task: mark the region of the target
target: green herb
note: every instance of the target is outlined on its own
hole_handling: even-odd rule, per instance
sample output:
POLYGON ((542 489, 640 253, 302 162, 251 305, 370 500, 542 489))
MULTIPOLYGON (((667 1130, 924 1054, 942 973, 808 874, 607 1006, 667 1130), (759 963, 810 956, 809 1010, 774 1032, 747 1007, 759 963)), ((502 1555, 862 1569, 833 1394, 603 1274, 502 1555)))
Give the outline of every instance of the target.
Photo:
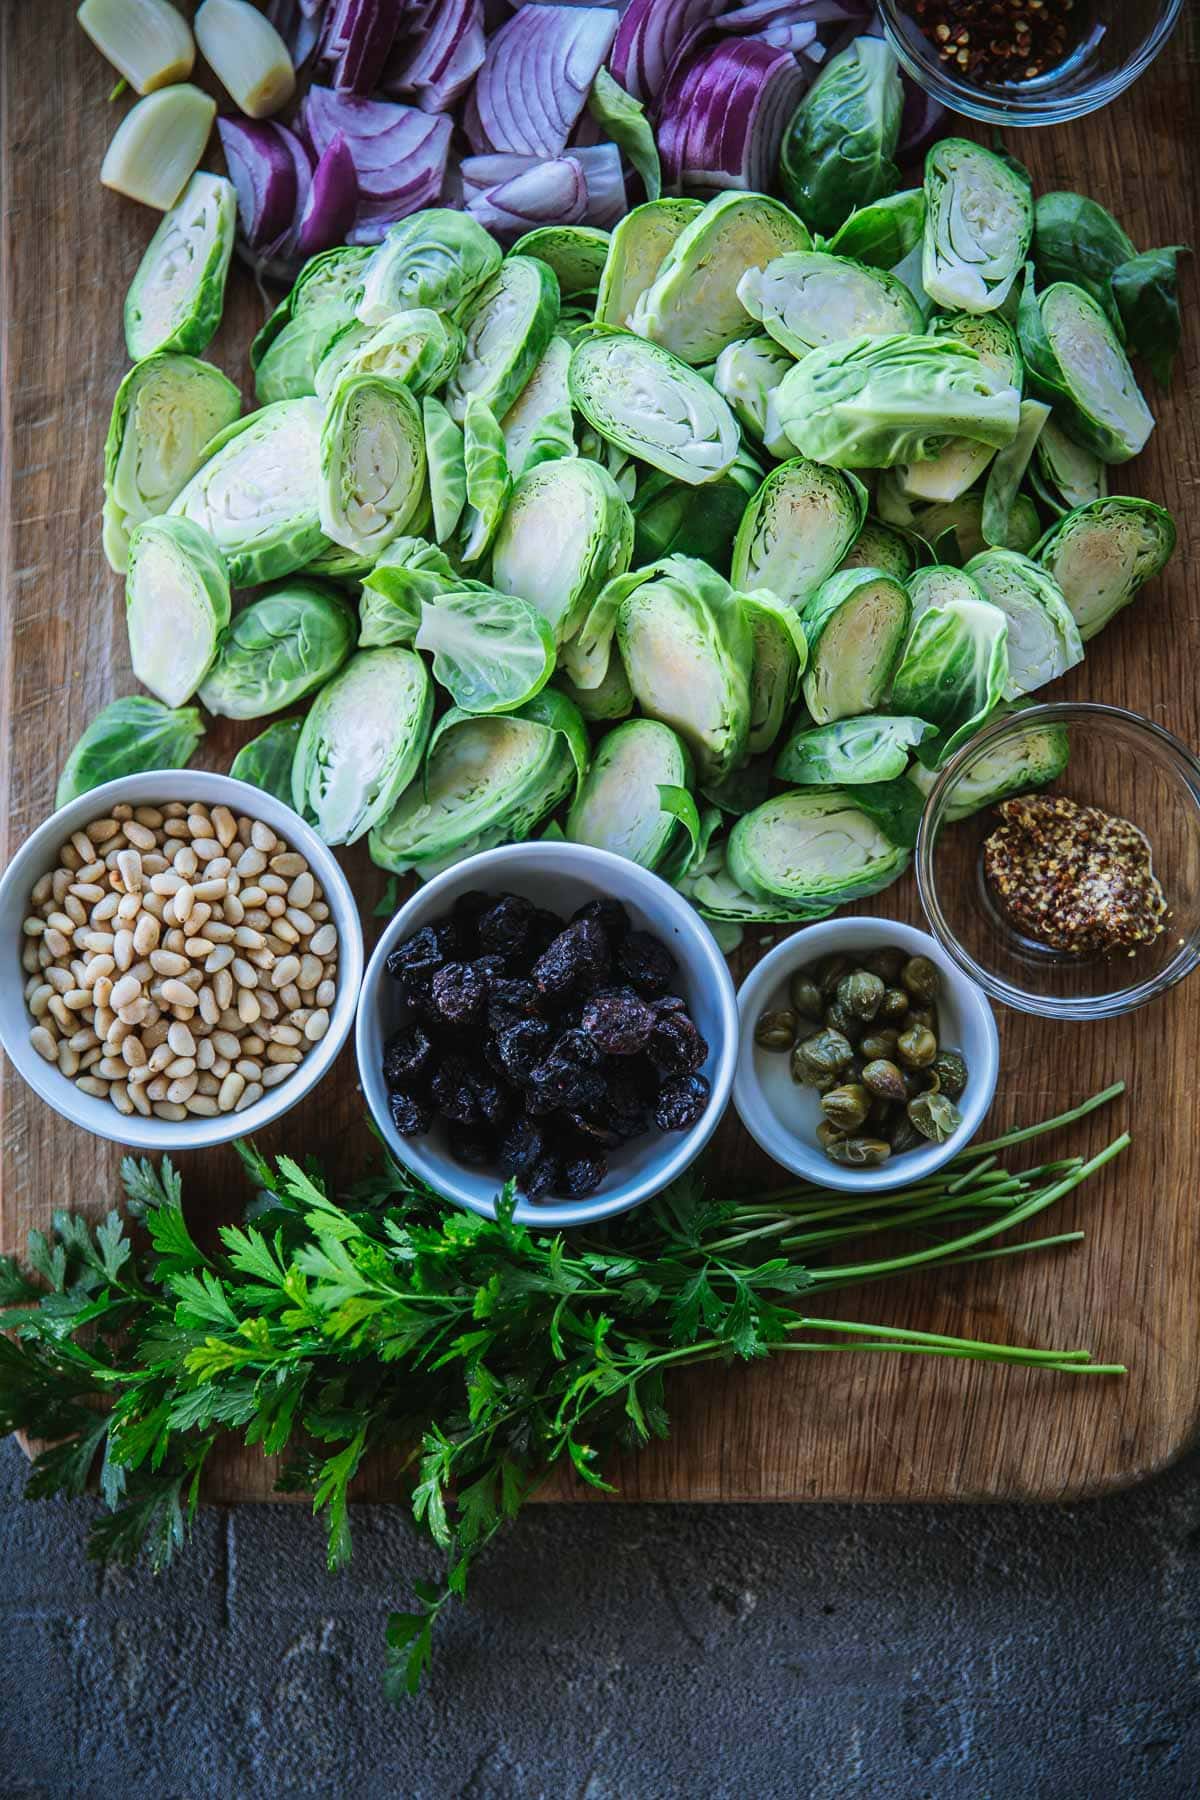
POLYGON ((389 1456, 417 1524, 447 1556, 445 1584, 419 1588, 415 1611, 393 1614, 388 1626, 388 1689, 414 1688, 429 1658, 433 1625, 451 1596, 462 1597, 473 1561, 555 1467, 570 1465, 583 1482, 602 1488, 609 1453, 667 1435, 666 1378, 677 1366, 790 1353, 858 1352, 962 1358, 1100 1375, 1123 1372, 1078 1350, 1037 1350, 824 1317, 823 1295, 930 1265, 949 1266, 1068 1243, 1078 1232, 1014 1244, 1007 1234, 1072 1190, 1127 1145, 1123 1134, 1087 1162, 1072 1157, 1013 1174, 1000 1166, 997 1152, 1082 1117, 1122 1091, 1120 1083, 1069 1113, 965 1152, 943 1171, 901 1192, 851 1198, 805 1183, 732 1201, 711 1196, 698 1176, 688 1175, 634 1214, 566 1238, 516 1224, 512 1189, 501 1194, 496 1221, 454 1211, 394 1163, 337 1202, 315 1171, 240 1147, 255 1193, 243 1225, 221 1227, 221 1251, 210 1256, 190 1236, 175 1168, 126 1158, 121 1174, 139 1242, 115 1210, 96 1228, 70 1212, 55 1212, 52 1233, 31 1232, 26 1267, 0 1258, 0 1398, 0 1433, 24 1431, 53 1444, 34 1461, 29 1494, 82 1493, 95 1472, 108 1510, 92 1531, 91 1554, 128 1562, 141 1551, 160 1569, 186 1539, 206 1459, 222 1433, 286 1458, 280 1489, 309 1491, 326 1521, 331 1568, 350 1557, 349 1487, 367 1455, 389 1456), (884 1231, 917 1233, 920 1246, 870 1260, 837 1249, 884 1231))

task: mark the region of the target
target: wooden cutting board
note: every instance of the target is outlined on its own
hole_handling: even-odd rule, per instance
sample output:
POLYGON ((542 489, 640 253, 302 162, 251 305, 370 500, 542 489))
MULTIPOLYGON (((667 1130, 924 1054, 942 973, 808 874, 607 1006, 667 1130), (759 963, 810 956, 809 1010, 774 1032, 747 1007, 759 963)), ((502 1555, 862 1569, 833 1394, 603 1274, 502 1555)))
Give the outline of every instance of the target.
MULTIPOLYGON (((1036 1229, 1087 1228, 1078 1249, 903 1281, 842 1298, 844 1315, 975 1337, 1089 1348, 1102 1360, 1128 1362, 1128 1379, 1078 1378, 929 1360, 783 1357, 774 1364, 680 1377, 671 1440, 611 1471, 624 1499, 1051 1499, 1094 1494, 1143 1478, 1178 1455, 1196 1432, 1200 1390, 1200 1135, 1197 1131, 1196 1045, 1200 1044, 1200 978, 1132 1019, 1080 1028, 1002 1015, 1002 1069, 994 1128, 1047 1115, 1124 1075, 1129 1097, 1052 1148, 1087 1154, 1128 1124, 1135 1147, 1036 1229)), ((64 9, 53 25, 38 5, 0 6, 3 394, 0 620, 0 834, 14 848, 49 813, 63 756, 93 712, 131 690, 121 586, 102 558, 99 527, 102 449, 112 396, 125 369, 121 301, 155 222, 149 213, 99 187, 103 148, 129 101, 106 102, 113 77, 64 9)), ((1186 344, 1170 398, 1151 391, 1160 426, 1128 475, 1128 488, 1169 505, 1180 523, 1180 548, 1167 573, 1090 648, 1087 662, 1054 691, 1131 706, 1200 744, 1200 447, 1193 398, 1200 378, 1200 294, 1185 264, 1186 344)), ((1040 188, 1077 188, 1108 205, 1140 246, 1200 241, 1200 118, 1193 14, 1154 70, 1110 111, 1060 129, 1011 134, 1040 188)), ((98 1217, 115 1199, 119 1152, 62 1122, 5 1069, 1 1091, 0 1249, 17 1250, 57 1206, 79 1206, 98 1217)), ((335 1172, 348 1175, 372 1156, 350 1046, 332 1077, 262 1141, 265 1151, 323 1151, 335 1172)), ((242 1192, 232 1151, 183 1157, 191 1213, 207 1225, 238 1215, 242 1192)), ((245 385, 247 342, 267 310, 245 269, 234 267, 223 328, 207 354, 245 385)), ((213 1474, 211 1498, 267 1498, 274 1472, 257 1453, 231 1453, 213 1474)), ((720 1134, 716 1171, 742 1187, 771 1173, 731 1114, 720 1134)), ((384 878, 358 849, 344 859, 365 912, 369 951, 384 878)), ((197 760, 221 770, 257 727, 216 723, 197 760)), ((920 922, 911 877, 878 900, 873 910, 920 922)), ((737 977, 776 934, 763 934, 738 954, 737 977)), ((364 1493, 389 1496, 381 1476, 364 1493)))

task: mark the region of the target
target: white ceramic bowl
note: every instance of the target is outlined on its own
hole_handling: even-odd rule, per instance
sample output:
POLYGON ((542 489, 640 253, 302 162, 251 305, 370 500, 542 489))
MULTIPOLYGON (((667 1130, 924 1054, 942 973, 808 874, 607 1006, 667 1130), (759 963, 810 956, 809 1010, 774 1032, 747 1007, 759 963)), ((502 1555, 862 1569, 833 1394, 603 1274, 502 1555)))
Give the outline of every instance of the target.
POLYGON ((344 875, 331 852, 292 809, 264 791, 226 776, 202 771, 172 770, 138 774, 101 785, 58 810, 17 849, 0 882, 0 1046, 25 1081, 61 1116, 97 1136, 139 1149, 176 1153, 253 1135, 290 1110, 328 1071, 350 1032, 362 977, 363 943, 357 907, 344 875), (197 801, 262 820, 304 856, 321 886, 339 937, 337 993, 326 1035, 304 1058, 294 1075, 240 1113, 176 1122, 119 1113, 109 1101, 85 1093, 38 1055, 28 1040, 33 1022, 24 1002, 25 975, 19 961, 30 893, 38 878, 57 865, 57 850, 78 830, 119 802, 135 805, 197 801))
POLYGON ((610 897, 624 903, 635 926, 657 935, 678 961, 675 990, 683 995, 696 1025, 710 1046, 702 1072, 711 1083, 711 1099, 701 1119, 685 1134, 651 1132, 612 1153, 610 1172, 596 1193, 582 1199, 516 1204, 516 1220, 547 1227, 591 1224, 627 1210, 664 1188, 694 1160, 711 1136, 728 1103, 737 1048, 737 1009, 732 979, 711 933, 685 900, 657 876, 614 854, 568 843, 539 842, 487 851, 457 864, 421 888, 393 918, 370 960, 363 986, 355 1032, 361 1082, 375 1123, 392 1153, 439 1192, 468 1209, 492 1218, 502 1176, 462 1166, 450 1153, 450 1129, 439 1120, 427 1136, 402 1138, 391 1121, 382 1069, 385 1042, 409 1014, 397 984, 385 971, 386 958, 400 942, 448 913, 457 895, 472 889, 517 893, 565 917, 595 897, 610 897))
POLYGON ((798 930, 775 947, 751 972, 738 992, 740 1038, 733 1102, 748 1131, 774 1160, 801 1177, 824 1186, 852 1192, 882 1191, 921 1180, 959 1153, 976 1132, 993 1099, 998 1075, 998 1034, 989 1003, 981 990, 963 974, 932 937, 910 926, 874 917, 838 918, 798 930), (930 958, 943 975, 938 1004, 940 1033, 946 1047, 959 1050, 967 1062, 970 1077, 960 1104, 962 1123, 949 1140, 902 1154, 875 1168, 849 1169, 832 1162, 819 1147, 815 1133, 821 1117, 817 1092, 792 1082, 787 1055, 762 1049, 754 1043, 754 1025, 764 1010, 787 1004, 788 980, 797 969, 831 953, 863 953, 891 946, 930 958))

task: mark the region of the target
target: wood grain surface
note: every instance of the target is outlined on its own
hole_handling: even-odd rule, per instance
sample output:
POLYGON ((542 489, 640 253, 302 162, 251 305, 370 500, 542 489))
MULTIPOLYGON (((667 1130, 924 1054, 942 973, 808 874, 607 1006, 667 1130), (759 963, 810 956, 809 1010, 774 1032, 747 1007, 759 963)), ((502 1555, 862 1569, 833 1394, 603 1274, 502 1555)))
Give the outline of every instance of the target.
MULTIPOLYGON (((1200 1157, 1195 1072, 1200 1016, 1200 978, 1135 1017, 1101 1026, 1071 1027, 1004 1014, 997 1127, 1046 1115, 1124 1075, 1129 1097, 1069 1136, 1069 1152, 1088 1153, 1128 1124, 1135 1147, 1034 1231, 1086 1228, 1086 1242, 1072 1250, 909 1280, 843 1297, 844 1315, 978 1337, 1089 1348, 1100 1358, 1130 1364, 1124 1381, 892 1358, 784 1357, 752 1369, 700 1370, 677 1381, 671 1440, 610 1470, 624 1499, 1054 1499, 1098 1493, 1144 1477, 1176 1456, 1196 1432, 1200 1396, 1200 1157)), ((121 585, 100 552, 101 452, 113 393, 126 367, 120 303, 155 222, 151 214, 98 186, 100 157, 127 102, 107 103, 111 74, 74 24, 71 8, 0 6, 3 391, 0 617, 0 835, 11 850, 51 811, 56 777, 68 747, 101 704, 131 690, 121 585)), ((1086 663, 1049 692, 1128 705, 1200 744, 1200 612, 1197 383, 1200 378, 1200 303, 1191 266, 1184 264, 1186 343, 1170 397, 1148 388, 1160 422, 1147 450, 1113 485, 1166 503, 1180 521, 1180 547, 1167 573, 1090 648, 1086 663)), ((1108 204, 1139 246, 1200 241, 1196 20, 1192 11, 1158 66, 1109 111, 1063 128, 1012 134, 1040 189, 1076 188, 1108 204)), ((6 1069, 2 1078, 0 1248, 15 1249, 61 1205, 100 1215, 114 1200, 119 1152, 59 1120, 6 1069)), ((331 1077, 262 1142, 264 1150, 319 1151, 344 1175, 371 1159, 350 1046, 331 1077)), ((209 1227, 241 1208, 234 1155, 229 1150, 182 1159, 192 1217, 209 1227)), ((245 270, 235 266, 223 328, 207 354, 247 387, 246 347, 266 308, 245 270)), ((215 1470, 207 1492, 219 1500, 269 1497, 274 1471, 258 1454, 231 1452, 215 1470)), ((731 1115, 722 1127, 715 1168, 733 1184, 748 1185, 771 1172, 731 1115)), ((383 878, 359 849, 344 858, 364 909, 370 950, 383 878)), ((196 762, 226 770, 237 746, 260 728, 216 722, 196 762)), ((874 903, 874 911, 920 922, 911 876, 874 903)), ((774 935, 764 934, 739 954, 736 976, 774 935)), ((391 1489, 382 1470, 359 1491, 383 1499, 391 1489)), ((565 1482, 547 1497, 578 1495, 565 1482)))

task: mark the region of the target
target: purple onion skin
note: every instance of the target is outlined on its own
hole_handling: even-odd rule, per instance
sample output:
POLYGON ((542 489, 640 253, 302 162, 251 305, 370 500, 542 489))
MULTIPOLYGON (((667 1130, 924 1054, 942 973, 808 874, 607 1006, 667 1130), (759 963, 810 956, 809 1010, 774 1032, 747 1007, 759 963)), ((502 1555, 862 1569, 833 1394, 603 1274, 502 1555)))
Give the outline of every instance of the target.
POLYGON ((351 151, 343 134, 338 133, 324 151, 314 171, 308 197, 296 234, 295 249, 299 257, 306 259, 320 251, 343 243, 354 225, 358 208, 358 183, 351 151))
POLYGON ((221 116, 216 123, 230 176, 237 194, 241 233, 252 248, 260 251, 283 237, 294 224, 298 202, 297 166, 283 129, 272 121, 255 121, 221 116))

